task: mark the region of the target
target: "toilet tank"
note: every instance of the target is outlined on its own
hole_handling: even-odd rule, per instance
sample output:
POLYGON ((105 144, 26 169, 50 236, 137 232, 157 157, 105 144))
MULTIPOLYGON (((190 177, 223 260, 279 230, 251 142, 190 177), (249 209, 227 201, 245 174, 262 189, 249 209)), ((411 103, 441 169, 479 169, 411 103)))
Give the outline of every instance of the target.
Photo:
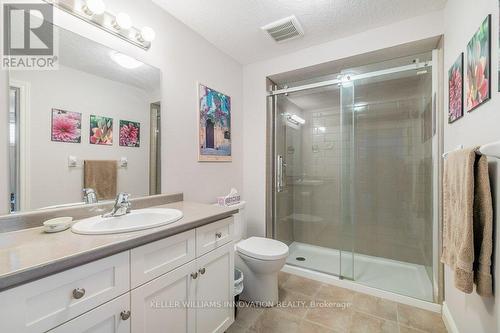
POLYGON ((235 238, 235 242, 237 242, 242 239, 246 238, 247 229, 247 225, 245 217, 245 201, 241 201, 240 203, 233 205, 229 207, 240 209, 238 213, 234 214, 234 226, 235 238))

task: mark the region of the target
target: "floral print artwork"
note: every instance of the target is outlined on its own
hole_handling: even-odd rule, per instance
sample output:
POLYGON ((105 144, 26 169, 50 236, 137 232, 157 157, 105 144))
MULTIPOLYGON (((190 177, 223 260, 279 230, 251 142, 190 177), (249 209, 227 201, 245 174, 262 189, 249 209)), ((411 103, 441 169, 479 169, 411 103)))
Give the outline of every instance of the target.
POLYGON ((101 116, 91 115, 90 118, 90 144, 103 145, 113 145, 113 119, 111 118, 101 116))
POLYGON ((468 112, 472 111, 486 101, 490 99, 490 36, 491 16, 488 16, 483 22, 478 30, 469 42, 467 46, 467 67, 466 90, 466 103, 468 112))
POLYGON ((52 109, 51 139, 51 140, 56 142, 75 143, 81 143, 81 126, 82 114, 77 112, 66 111, 57 109, 52 109))
POLYGON ((448 118, 448 122, 451 123, 455 121, 463 116, 463 53, 461 53, 459 57, 450 69, 448 73, 449 79, 449 103, 448 118))
POLYGON ((140 147, 140 123, 130 121, 120 120, 120 124, 119 143, 120 146, 129 147, 140 147))

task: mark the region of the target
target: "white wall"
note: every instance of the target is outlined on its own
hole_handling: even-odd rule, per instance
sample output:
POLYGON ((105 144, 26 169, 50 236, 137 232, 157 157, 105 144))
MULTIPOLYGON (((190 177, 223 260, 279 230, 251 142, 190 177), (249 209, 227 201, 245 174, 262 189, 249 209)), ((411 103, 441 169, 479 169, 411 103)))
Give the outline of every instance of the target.
MULTIPOLYGON (((447 124, 447 102, 445 104, 444 151, 455 149, 457 145, 473 146, 500 140, 500 132, 498 128, 500 121, 500 96, 498 92, 497 72, 498 52, 498 0, 480 0, 474 1, 448 0, 444 13, 445 23, 444 56, 444 63, 445 77, 447 82, 447 71, 461 52, 465 52, 468 41, 488 14, 492 14, 492 99, 453 124, 447 124)), ((483 298, 474 293, 470 295, 465 294, 455 289, 453 283, 453 277, 450 269, 445 267, 445 301, 460 332, 491 333, 500 331, 500 307, 498 303, 499 282, 496 283, 497 301, 493 298, 483 298)), ((497 161, 492 160, 490 164, 490 173, 494 193, 498 193, 498 180, 500 172, 497 161)), ((500 257, 497 253, 496 258, 496 282, 500 276, 500 257)), ((445 81, 445 101, 448 100, 448 85, 445 81)), ((496 207, 500 207, 498 194, 494 202, 496 207)), ((499 235, 497 230, 496 240, 498 254, 499 235)), ((497 209, 496 216, 496 221, 500 220, 497 209)))
MULTIPOLYGON (((135 57, 162 70, 162 192, 183 191, 186 199, 204 202, 213 202, 216 195, 226 194, 230 187, 242 188, 242 103, 242 66, 207 41, 148 0, 106 0, 107 9, 113 13, 124 12, 129 13, 135 26, 151 26, 156 32, 156 38, 149 51, 144 51, 64 12, 56 10, 55 21, 59 25, 117 50, 135 57), (229 163, 197 163, 198 136, 197 121, 197 80, 232 97, 232 143, 233 161, 229 163)), ((0 101, 6 100, 5 89, 0 92, 0 101)), ((5 184, 4 179, 0 179, 0 184, 5 184)), ((5 174, 4 170, 0 170, 0 175, 5 174)))
POLYGON ((248 231, 250 235, 265 235, 265 205, 266 157, 266 77, 271 75, 348 57, 441 35, 443 31, 441 12, 434 12, 426 15, 414 18, 383 27, 371 30, 348 37, 319 45, 276 58, 244 66, 243 73, 244 80, 243 84, 244 136, 243 183, 247 205, 248 231))
POLYGON ((128 168, 118 168, 117 192, 126 191, 135 197, 149 195, 149 172, 149 163, 150 103, 155 102, 150 93, 133 86, 110 80, 73 69, 61 65, 57 71, 15 71, 11 73, 10 79, 29 85, 29 137, 28 150, 29 160, 28 171, 29 177, 28 204, 25 209, 34 209, 47 206, 81 201, 83 184, 83 160, 118 160, 122 157, 128 157, 128 168), (82 113, 81 143, 73 143, 51 142, 51 108, 82 113), (104 116, 113 118, 113 146, 89 145, 90 115, 104 116), (141 138, 140 147, 119 147, 119 120, 135 121, 141 124, 141 138), (68 168, 68 154, 78 157, 78 167, 68 168))

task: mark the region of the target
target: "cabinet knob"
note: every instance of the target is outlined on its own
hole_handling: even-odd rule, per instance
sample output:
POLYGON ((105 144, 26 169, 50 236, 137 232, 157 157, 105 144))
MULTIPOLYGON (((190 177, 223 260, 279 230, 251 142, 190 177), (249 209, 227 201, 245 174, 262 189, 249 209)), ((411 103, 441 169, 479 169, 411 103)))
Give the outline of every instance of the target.
POLYGON ((85 294, 85 289, 83 288, 77 288, 73 290, 72 294, 75 299, 79 299, 83 297, 85 294))
POLYGON ((201 268, 200 270, 199 268, 199 272, 201 275, 205 274, 206 270, 205 268, 201 268))
POLYGON ((191 273, 192 280, 193 279, 197 279, 198 277, 198 273, 196 272, 195 272, 191 273))
POLYGON ((126 312, 125 310, 121 312, 120 315, 120 316, 122 320, 126 320, 130 318, 131 312, 132 311, 127 310, 126 312))
POLYGON ((216 238, 221 238, 222 237, 222 233, 220 232, 218 232, 215 234, 216 238))

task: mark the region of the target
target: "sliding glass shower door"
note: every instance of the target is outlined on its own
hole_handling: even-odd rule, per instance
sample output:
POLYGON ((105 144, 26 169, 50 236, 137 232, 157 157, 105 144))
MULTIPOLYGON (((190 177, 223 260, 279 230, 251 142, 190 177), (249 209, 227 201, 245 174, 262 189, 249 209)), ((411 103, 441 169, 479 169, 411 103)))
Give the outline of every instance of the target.
POLYGON ((372 287, 428 301, 434 301, 433 295, 436 264, 435 240, 436 232, 436 123, 433 108, 432 88, 433 76, 430 62, 391 67, 386 64, 376 64, 344 71, 335 79, 274 92, 272 96, 273 142, 272 152, 273 196, 273 237, 288 244, 291 252, 286 264, 345 278, 372 287))
POLYGON ((342 85, 342 96, 352 96, 352 100, 342 100, 345 123, 345 156, 349 171, 343 177, 343 195, 346 205, 345 210, 352 213, 345 218, 353 220, 355 257, 354 278, 357 282, 373 287, 429 301, 433 301, 433 181, 433 143, 432 72, 430 68, 417 71, 413 69, 404 71, 386 72, 360 79, 346 80, 342 85))
POLYGON ((275 238, 287 243, 290 248, 290 256, 287 263, 313 270, 346 278, 353 279, 353 230, 351 220, 342 218, 341 179, 347 168, 342 167, 342 119, 340 107, 340 90, 338 86, 332 86, 287 94, 274 96, 274 131, 275 135, 274 146, 275 153, 274 230, 275 238))

